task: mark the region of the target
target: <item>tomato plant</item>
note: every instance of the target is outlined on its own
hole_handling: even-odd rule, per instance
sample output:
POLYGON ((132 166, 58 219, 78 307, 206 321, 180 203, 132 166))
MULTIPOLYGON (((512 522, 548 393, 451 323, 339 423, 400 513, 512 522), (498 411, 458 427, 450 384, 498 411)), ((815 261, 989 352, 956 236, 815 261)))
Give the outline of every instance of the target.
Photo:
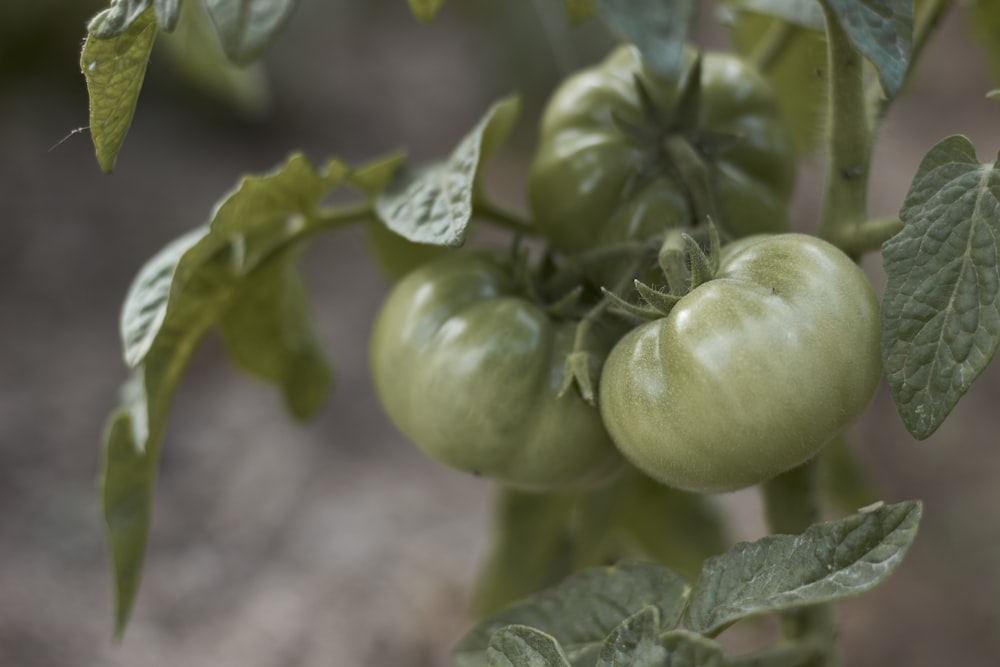
MULTIPOLYGON (((1000 168, 980 162, 965 136, 944 138, 924 156, 897 216, 873 217, 867 194, 878 128, 914 71, 951 0, 817 0, 810 2, 720 0, 715 7, 732 34, 735 52, 703 49, 690 29, 699 4, 693 0, 664 3, 573 0, 565 4, 573 21, 598 20, 622 43, 602 61, 567 76, 547 100, 526 171, 527 216, 492 199, 481 169, 509 134, 521 107, 516 95, 497 101, 441 160, 415 164, 400 151, 364 164, 292 156, 272 173, 246 177, 218 204, 209 221, 168 245, 140 270, 122 308, 122 338, 131 376, 106 432, 101 490, 116 586, 116 630, 123 632, 137 592, 149 529, 159 452, 173 394, 199 340, 215 329, 236 365, 279 388, 292 415, 305 419, 322 408, 331 385, 330 368, 315 333, 297 262, 300 247, 317 235, 365 225, 373 258, 396 282, 375 323, 370 352, 373 380, 384 411, 404 436, 435 461, 494 481, 501 497, 496 546, 479 583, 481 616, 454 650, 458 665, 836 665, 838 654, 832 604, 882 584, 912 545, 922 513, 920 501, 892 502, 869 490, 844 435, 885 377, 903 422, 916 439, 936 431, 1000 346, 1000 288, 995 273, 1000 247, 1000 168), (771 535, 754 543, 730 544, 712 494, 758 486, 771 535), (727 627, 763 613, 781 616, 781 640, 752 653, 732 656, 717 638, 727 627), (818 136, 824 176, 813 211, 791 213, 797 170, 818 136), (880 250, 888 281, 881 300, 856 262, 880 250), (469 249, 484 237, 509 245, 509 253, 469 249), (353 190, 353 204, 328 204, 339 188, 353 190), (849 515, 823 523, 824 513, 846 507, 849 515)), ((258 58, 293 13, 291 0, 205 0, 203 13, 184 22, 179 1, 115 0, 90 23, 81 61, 91 97, 91 131, 100 167, 111 172, 136 104, 149 52, 160 33, 197 27, 199 39, 213 38, 217 57, 242 65, 258 58)), ((981 25, 1000 25, 999 4, 974 0, 967 7, 981 25)), ((418 20, 431 21, 443 3, 409 1, 418 20)), ((989 35, 983 42, 996 61, 1000 48, 989 35)))

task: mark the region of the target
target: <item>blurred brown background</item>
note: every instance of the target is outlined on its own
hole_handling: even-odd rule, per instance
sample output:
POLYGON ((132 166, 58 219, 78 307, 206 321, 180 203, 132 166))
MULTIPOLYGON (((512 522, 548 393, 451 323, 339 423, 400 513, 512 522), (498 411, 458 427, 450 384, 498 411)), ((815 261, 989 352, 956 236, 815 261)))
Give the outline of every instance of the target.
MULTIPOLYGON (((96 496, 100 433, 124 375, 117 334, 118 307, 134 273, 162 244, 199 223, 242 172, 267 170, 298 147, 317 160, 334 154, 356 162, 405 145, 416 159, 440 157, 495 99, 517 89, 526 95, 526 113, 512 144, 490 168, 490 185, 509 205, 522 206, 519 193, 538 109, 557 77, 600 56, 609 42, 597 26, 569 28, 557 0, 510 2, 451 0, 435 23, 419 27, 400 0, 305 0, 263 65, 271 83, 269 112, 252 118, 186 84, 161 51, 155 52, 137 115, 112 178, 99 173, 86 132, 54 144, 87 121, 85 89, 76 62, 85 19, 103 3, 9 0, 0 6, 0 529, 0 665, 5 667, 445 665, 449 645, 465 627, 465 603, 488 536, 490 485, 429 464, 389 427, 375 402, 367 372, 366 338, 385 283, 363 256, 363 240, 351 230, 320 239, 308 255, 308 273, 322 332, 339 366, 339 389, 321 417, 303 427, 286 418, 277 394, 231 369, 214 339, 205 343, 179 393, 166 439, 145 580, 123 645, 111 644, 111 587, 96 496)), ((986 373, 935 437, 918 444, 906 434, 883 386, 869 415, 855 428, 858 449, 889 500, 924 499, 925 519, 918 542, 897 574, 878 592, 840 606, 847 666, 1000 665, 1000 423, 1000 363, 986 373)), ((955 12, 934 40, 911 91, 892 111, 880 141, 872 193, 873 214, 895 212, 921 157, 938 139, 957 132, 969 135, 986 161, 1000 145, 999 108, 983 98, 991 84, 955 12)), ((729 498, 736 533, 753 538, 760 530, 752 492, 729 498)), ((820 170, 814 164, 804 169, 799 226, 808 230, 820 170)), ((724 47, 725 38, 705 16, 702 44, 724 47)), ((865 261, 876 284, 883 282, 878 256, 865 261)))

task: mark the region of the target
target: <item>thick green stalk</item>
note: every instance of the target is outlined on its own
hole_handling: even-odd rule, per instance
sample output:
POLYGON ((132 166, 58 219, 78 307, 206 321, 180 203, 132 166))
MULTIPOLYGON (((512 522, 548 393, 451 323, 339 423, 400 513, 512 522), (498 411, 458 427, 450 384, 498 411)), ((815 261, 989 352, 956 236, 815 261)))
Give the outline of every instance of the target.
MULTIPOLYGON (((762 485, 766 516, 771 532, 777 534, 800 534, 812 525, 820 521, 820 508, 819 469, 822 459, 818 457, 802 465, 778 476, 762 485)), ((834 667, 840 663, 836 644, 837 632, 830 604, 823 604, 787 612, 782 615, 782 635, 789 640, 813 640, 821 649, 813 661, 806 663, 809 667, 834 667)))
POLYGON ((834 11, 823 1, 827 27, 829 83, 827 136, 826 141, 826 170, 819 228, 819 236, 843 248, 848 245, 845 241, 867 219, 867 192, 871 162, 873 134, 867 111, 864 72, 864 61, 841 26, 834 11))

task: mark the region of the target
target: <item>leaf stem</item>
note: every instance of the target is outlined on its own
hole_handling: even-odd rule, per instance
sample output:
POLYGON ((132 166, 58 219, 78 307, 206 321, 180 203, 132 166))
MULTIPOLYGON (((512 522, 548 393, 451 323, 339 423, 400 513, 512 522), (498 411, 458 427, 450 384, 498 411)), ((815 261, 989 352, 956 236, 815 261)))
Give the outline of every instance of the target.
POLYGON ((370 221, 376 217, 373 206, 369 204, 362 204, 351 207, 336 207, 321 209, 311 222, 311 233, 319 233, 370 221))
POLYGON ((822 5, 826 20, 827 32, 829 81, 826 165, 823 200, 820 217, 819 236, 843 248, 844 237, 853 233, 853 228, 867 220, 867 192, 871 162, 873 134, 866 108, 864 70, 864 59, 854 47, 827 0, 823 0, 822 5))
POLYGON ((537 236, 538 231, 530 222, 522 218, 515 213, 499 206, 483 197, 476 197, 473 202, 473 215, 483 218, 496 225, 523 235, 537 236))
MULTIPOLYGON (((800 534, 820 519, 820 469, 821 459, 817 457, 762 484, 762 490, 767 520, 772 533, 781 534, 800 534)), ((815 641, 820 650, 813 660, 795 664, 807 665, 811 667, 834 667, 839 661, 836 643, 836 629, 830 604, 822 604, 785 612, 782 616, 782 632, 786 639, 793 640, 809 639, 815 641)))
POLYGON ((852 257, 858 258, 867 253, 878 250, 883 243, 903 229, 903 223, 899 216, 889 216, 891 217, 873 219, 842 229, 838 241, 839 247, 852 257))
POLYGON ((793 26, 784 21, 775 21, 767 29, 755 45, 747 59, 759 72, 766 74, 773 66, 790 43, 793 33, 793 26))

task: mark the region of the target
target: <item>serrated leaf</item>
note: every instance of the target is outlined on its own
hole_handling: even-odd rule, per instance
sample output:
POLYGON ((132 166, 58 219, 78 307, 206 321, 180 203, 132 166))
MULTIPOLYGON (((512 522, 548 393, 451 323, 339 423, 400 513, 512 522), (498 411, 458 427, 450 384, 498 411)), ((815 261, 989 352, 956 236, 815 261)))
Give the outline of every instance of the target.
POLYGON ((238 65, 247 65, 260 57, 273 41, 276 36, 284 27, 297 5, 297 0, 204 0, 206 6, 218 33, 224 51, 229 59, 238 65))
POLYGON ((255 117, 262 115, 269 105, 269 93, 267 79, 259 63, 242 68, 229 61, 224 52, 215 29, 202 2, 197 0, 183 4, 178 23, 173 33, 162 35, 158 43, 170 59, 173 69, 202 92, 226 103, 248 116, 255 117))
POLYGON ((1000 225, 1000 172, 995 165, 979 163, 969 140, 955 135, 938 143, 923 159, 899 214, 904 222, 903 230, 883 245, 883 260, 888 279, 882 310, 883 365, 896 405, 908 429, 919 440, 927 437, 935 431, 993 357, 1000 342, 1000 270, 998 264, 1000 225))
POLYGON ((665 648, 659 644, 660 625, 658 608, 652 606, 647 606, 620 623, 610 634, 601 647, 595 667, 656 667, 667 664, 667 653, 665 648))
MULTIPOLYGON (((159 27, 165 31, 173 31, 177 24, 180 16, 181 8, 181 0, 154 0, 154 9, 159 27)), ((191 4, 197 4, 197 0, 192 0, 191 4)))
MULTIPOLYGON (((799 153, 803 155, 812 154, 820 143, 826 106, 827 66, 827 46, 824 32, 789 24, 779 50, 768 56, 763 73, 772 85, 785 121, 792 133, 799 153)), ((779 20, 748 10, 735 13, 730 25, 730 32, 736 51, 744 57, 758 56, 757 50, 761 47, 761 38, 779 25, 779 20)), ((795 6, 820 8, 818 3, 800 3, 796 0, 795 6)))
POLYGON ((220 321, 222 339, 235 364, 248 372, 282 389, 288 411, 298 419, 306 419, 314 415, 325 403, 333 384, 333 372, 316 333, 306 290, 296 264, 296 249, 294 247, 263 263, 242 281, 220 321))
POLYGON ((86 38, 81 55, 81 67, 86 79, 90 104, 90 130, 100 168, 108 174, 113 171, 119 149, 130 127, 150 54, 157 32, 153 11, 149 8, 135 18, 121 34, 105 39, 91 35, 86 38))
POLYGON ((821 0, 829 7, 857 50, 875 65, 884 92, 890 98, 894 97, 900 89, 907 71, 912 48, 914 9, 914 0, 821 0))
POLYGON ((648 605, 657 606, 663 627, 674 627, 679 620, 691 589, 681 577, 665 567, 647 564, 632 563, 615 566, 587 569, 572 576, 556 587, 508 607, 481 622, 462 638, 454 650, 454 657, 458 667, 479 667, 484 664, 485 649, 493 633, 499 628, 513 624, 522 624, 550 634, 563 646, 574 665, 579 665, 577 655, 593 656, 609 633, 627 617, 648 605))
POLYGON ((598 13, 597 0, 565 0, 565 4, 567 16, 570 21, 575 24, 581 23, 593 17, 598 13))
MULTIPOLYGON (((322 198, 343 179, 344 170, 331 167, 318 174, 302 156, 292 156, 282 168, 264 177, 249 176, 218 206, 210 227, 197 229, 168 245, 140 271, 123 308, 122 329, 127 361, 136 369, 124 390, 122 406, 113 414, 106 435, 101 492, 116 589, 116 633, 122 634, 138 587, 151 514, 151 505, 160 445, 174 391, 199 341, 214 327, 247 281, 256 282, 254 290, 266 290, 260 270, 268 266, 268 261, 286 252, 318 223, 314 215, 322 198)), ((307 412, 315 402, 315 387, 302 387, 303 395, 294 397, 293 408, 307 412)))
POLYGON ((389 185, 375 200, 375 213, 393 231, 414 242, 450 246, 462 245, 472 213, 473 197, 481 167, 493 151, 508 135, 518 114, 520 106, 519 98, 512 96, 497 102, 459 144, 448 159, 444 162, 420 168, 405 167, 397 171, 389 185))
POLYGON ((669 81, 680 81, 685 69, 684 49, 690 27, 693 21, 697 4, 695 0, 672 0, 668 3, 661 0, 597 0, 601 16, 616 35, 624 41, 634 44, 640 50, 645 66, 658 76, 669 81))
POLYGON ((743 13, 747 12, 780 19, 786 23, 816 31, 824 31, 825 21, 820 4, 814 0, 725 0, 724 7, 728 15, 743 13))
POLYGON ((708 496, 680 491, 660 484, 643 475, 635 474, 623 490, 620 502, 618 525, 628 542, 638 548, 644 557, 666 565, 691 580, 696 579, 706 558, 725 552, 728 542, 722 516, 708 496))
POLYGON ((430 22, 437 14, 443 5, 443 0, 408 0, 409 7, 413 16, 420 22, 430 22))
POLYGON ((533 628, 520 625, 511 625, 495 631, 486 649, 486 666, 491 667, 570 667, 569 661, 556 639, 550 635, 533 628))
POLYGON ((154 0, 112 0, 111 5, 94 16, 87 24, 88 35, 101 39, 108 39, 120 35, 126 31, 150 8, 154 0))
POLYGON ((801 535, 773 535, 753 543, 741 543, 727 553, 707 560, 685 615, 685 627, 702 634, 712 634, 741 619, 754 615, 831 602, 866 592, 883 582, 899 564, 915 537, 921 514, 921 505, 916 501, 880 507, 833 522, 814 525, 801 535))

